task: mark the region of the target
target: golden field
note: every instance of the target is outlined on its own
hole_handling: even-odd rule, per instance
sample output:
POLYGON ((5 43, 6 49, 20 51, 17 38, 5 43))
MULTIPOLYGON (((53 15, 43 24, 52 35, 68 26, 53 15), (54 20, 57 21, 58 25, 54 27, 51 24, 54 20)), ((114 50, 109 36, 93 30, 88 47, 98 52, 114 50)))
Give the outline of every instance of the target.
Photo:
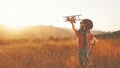
MULTIPOLYGON (((77 40, 76 38, 70 39, 66 38, 62 39, 52 39, 52 38, 48 40, 33 39, 35 40, 20 39, 12 40, 1 40, 0 43, 0 68, 81 68, 78 61, 78 53, 77 40)), ((97 42, 95 46, 93 46, 92 53, 92 58, 91 56, 92 61, 91 65, 87 68, 120 68, 120 39, 98 39, 98 44, 97 42)))

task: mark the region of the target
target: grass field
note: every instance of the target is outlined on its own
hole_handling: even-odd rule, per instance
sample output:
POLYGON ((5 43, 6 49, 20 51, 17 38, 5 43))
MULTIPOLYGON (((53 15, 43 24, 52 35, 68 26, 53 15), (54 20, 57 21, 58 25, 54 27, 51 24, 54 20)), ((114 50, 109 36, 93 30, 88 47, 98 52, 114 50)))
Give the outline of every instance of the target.
MULTIPOLYGON (((24 40, 4 40, 0 41, 0 68, 81 68, 78 61, 78 50, 77 43, 76 39, 66 39, 48 40, 28 40, 22 39, 24 40)), ((120 39, 99 39, 97 44, 94 47, 93 45, 92 55, 91 57, 93 62, 92 63, 88 68, 120 68, 120 39)))

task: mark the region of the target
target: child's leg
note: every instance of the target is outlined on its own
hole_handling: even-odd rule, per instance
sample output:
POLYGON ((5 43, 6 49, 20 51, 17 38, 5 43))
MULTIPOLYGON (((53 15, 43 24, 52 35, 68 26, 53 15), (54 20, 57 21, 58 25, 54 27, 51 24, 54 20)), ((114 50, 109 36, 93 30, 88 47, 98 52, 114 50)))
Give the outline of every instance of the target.
POLYGON ((90 63, 91 59, 90 60, 91 56, 91 50, 90 48, 87 52, 86 61, 86 65, 88 65, 90 63))
POLYGON ((80 65, 81 63, 82 68, 85 68, 85 63, 84 63, 86 59, 85 56, 86 58, 86 49, 79 49, 79 54, 78 54, 80 65))

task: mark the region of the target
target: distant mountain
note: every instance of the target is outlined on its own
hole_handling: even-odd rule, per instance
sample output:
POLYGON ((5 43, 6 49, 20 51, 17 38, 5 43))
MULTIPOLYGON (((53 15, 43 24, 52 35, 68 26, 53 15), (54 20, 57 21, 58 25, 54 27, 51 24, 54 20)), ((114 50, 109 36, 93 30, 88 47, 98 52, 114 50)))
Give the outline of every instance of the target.
MULTIPOLYGON (((0 29, 0 39, 42 39, 57 38, 70 38, 75 37, 74 33, 72 29, 65 28, 61 28, 53 26, 49 26, 39 25, 40 26, 35 26, 27 27, 22 30, 15 32, 11 30, 6 29, 2 27, 0 29)), ((93 30, 92 29, 91 33, 97 35, 105 34, 107 33, 103 31, 93 30)))
POLYGON ((49 37, 60 38, 73 37, 73 33, 70 31, 68 31, 64 29, 52 26, 48 26, 40 25, 41 26, 29 27, 24 30, 23 30, 22 34, 26 39, 28 35, 30 38, 35 38, 48 39, 49 37))
POLYGON ((104 34, 98 34, 97 37, 102 38, 120 38, 120 30, 112 32, 108 32, 104 34))
POLYGON ((95 35, 101 34, 105 34, 107 32, 98 30, 92 30, 91 33, 95 35))
POLYGON ((19 32, 19 31, 15 33, 12 32, 2 28, 1 30, 0 28, 0 35, 1 39, 47 39, 51 37, 56 38, 63 38, 74 37, 74 33, 72 31, 60 28, 52 26, 48 26, 41 25, 37 26, 34 26, 25 28, 19 32))

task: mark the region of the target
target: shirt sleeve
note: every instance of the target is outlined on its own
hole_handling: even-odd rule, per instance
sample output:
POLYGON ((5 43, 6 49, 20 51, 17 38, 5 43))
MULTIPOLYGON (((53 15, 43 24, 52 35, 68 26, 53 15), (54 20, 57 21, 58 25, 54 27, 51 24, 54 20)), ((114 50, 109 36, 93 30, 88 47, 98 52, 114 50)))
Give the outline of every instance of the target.
POLYGON ((75 32, 76 36, 80 38, 81 37, 81 33, 78 31, 75 32))

